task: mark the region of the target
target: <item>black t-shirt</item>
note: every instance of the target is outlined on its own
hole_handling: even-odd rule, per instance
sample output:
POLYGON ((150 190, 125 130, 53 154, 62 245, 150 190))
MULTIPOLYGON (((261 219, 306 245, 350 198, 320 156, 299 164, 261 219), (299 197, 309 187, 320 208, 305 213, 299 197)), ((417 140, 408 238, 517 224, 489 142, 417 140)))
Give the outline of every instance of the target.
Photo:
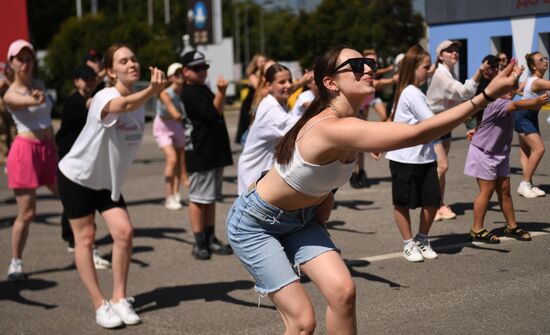
POLYGON ((184 104, 186 112, 192 124, 193 128, 191 135, 194 150, 186 151, 186 164, 188 172, 196 172, 209 170, 233 164, 228 134, 224 118, 219 115, 213 103, 214 95, 210 89, 205 85, 184 85, 181 94, 181 99, 184 104))
POLYGON ((87 99, 76 91, 69 96, 65 102, 63 109, 60 128, 56 134, 55 137, 58 148, 59 159, 66 155, 70 150, 86 123, 88 111, 86 104, 87 99))

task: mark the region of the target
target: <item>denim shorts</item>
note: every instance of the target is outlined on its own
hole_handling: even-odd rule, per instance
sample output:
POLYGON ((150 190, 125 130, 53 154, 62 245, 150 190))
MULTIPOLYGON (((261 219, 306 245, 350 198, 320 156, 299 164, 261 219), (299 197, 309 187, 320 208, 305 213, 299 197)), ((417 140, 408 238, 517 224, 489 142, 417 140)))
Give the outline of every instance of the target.
POLYGON ((299 279, 294 268, 328 251, 337 250, 327 233, 313 218, 319 206, 315 206, 293 211, 285 211, 274 206, 261 199, 254 189, 242 193, 235 201, 228 214, 226 225, 226 230, 229 242, 234 252, 255 280, 255 290, 263 295, 274 292, 299 279))
POLYGON ((538 118, 539 111, 527 110, 521 110, 514 113, 514 130, 519 133, 522 134, 522 133, 527 135, 533 133, 540 133, 538 118))
POLYGON ((470 144, 467 156, 464 170, 464 174, 470 176, 484 180, 492 181, 497 179, 499 177, 506 177, 510 176, 510 166, 509 153, 502 153, 498 154, 486 152, 482 149, 479 148, 474 145, 470 144))

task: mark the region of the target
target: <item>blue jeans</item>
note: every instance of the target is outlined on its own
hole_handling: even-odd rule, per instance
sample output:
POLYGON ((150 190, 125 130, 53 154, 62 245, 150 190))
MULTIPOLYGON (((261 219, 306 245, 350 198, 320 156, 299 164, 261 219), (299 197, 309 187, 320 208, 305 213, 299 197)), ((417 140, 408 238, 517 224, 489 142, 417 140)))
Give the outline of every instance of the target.
POLYGON ((255 190, 243 192, 235 201, 228 214, 226 225, 229 242, 234 252, 255 280, 255 288, 261 295, 274 292, 299 279, 293 267, 297 267, 325 252, 337 249, 321 225, 314 221, 314 216, 319 206, 314 206, 292 211, 286 211, 278 208, 261 199, 255 190))

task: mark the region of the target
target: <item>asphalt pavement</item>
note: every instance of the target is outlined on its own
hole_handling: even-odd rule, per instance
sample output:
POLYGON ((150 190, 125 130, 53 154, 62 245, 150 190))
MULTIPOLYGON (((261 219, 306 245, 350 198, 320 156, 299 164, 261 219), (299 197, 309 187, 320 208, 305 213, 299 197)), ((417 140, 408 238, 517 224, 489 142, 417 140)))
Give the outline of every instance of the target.
MULTIPOLYGON (((348 184, 339 190, 328 228, 350 269, 357 287, 358 334, 550 334, 550 196, 534 199, 521 198, 515 190, 521 181, 517 137, 511 157, 513 197, 518 224, 535 235, 530 243, 505 239, 498 245, 470 244, 468 235, 473 215, 473 200, 477 192, 476 182, 462 173, 468 144, 461 125, 453 133, 446 199, 458 216, 455 220, 436 222, 431 231, 432 246, 440 254, 439 259, 412 264, 401 257, 402 242, 393 218, 391 199, 391 184, 387 160, 375 161, 367 156, 366 165, 371 187, 353 190, 348 184)), ((8 190, 5 174, 0 177, 0 334, 185 334, 282 334, 284 325, 268 298, 261 299, 253 289, 253 282, 235 256, 214 256, 210 261, 197 261, 191 255, 192 235, 186 207, 178 211, 170 211, 163 207, 163 157, 155 142, 148 122, 144 141, 138 157, 130 169, 123 191, 135 229, 128 295, 135 297, 135 307, 144 322, 140 325, 114 330, 104 330, 95 324, 93 308, 75 269, 74 260, 60 236, 61 203, 44 189, 39 190, 36 218, 32 224, 23 260, 28 279, 23 283, 10 283, 5 280, 10 257, 11 225, 17 211, 12 192, 8 190)), ((227 211, 236 197, 236 164, 241 147, 233 143, 234 165, 225 169, 222 202, 218 203, 216 215, 217 234, 225 240, 224 224, 227 211)), ((314 305, 318 322, 316 334, 326 334, 324 319, 326 303, 314 284, 304 279, 303 283, 314 305)), ((505 222, 494 195, 486 219, 486 227, 501 234, 505 222)), ((105 225, 98 215, 97 247, 102 255, 111 258, 111 241, 105 225)), ((534 179, 544 191, 550 193, 550 166, 547 152, 534 179)), ((108 270, 97 272, 104 294, 109 297, 112 273, 108 270)), ((550 148, 550 126, 545 121, 546 112, 541 114, 541 129, 546 146, 550 148)), ((232 141, 234 136, 238 114, 229 111, 226 116, 232 141)), ((419 211, 414 211, 413 228, 416 233, 419 211)))

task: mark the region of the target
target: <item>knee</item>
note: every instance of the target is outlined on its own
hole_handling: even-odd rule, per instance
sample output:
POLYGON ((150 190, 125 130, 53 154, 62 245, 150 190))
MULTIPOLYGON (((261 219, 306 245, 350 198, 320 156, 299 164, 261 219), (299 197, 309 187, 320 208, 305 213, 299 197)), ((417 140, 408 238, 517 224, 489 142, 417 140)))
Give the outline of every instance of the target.
POLYGON ((125 225, 117 228, 112 234, 113 240, 117 243, 119 243, 130 244, 132 240, 133 234, 133 227, 129 224, 125 225))
POLYGON ((356 290, 354 282, 350 277, 343 279, 333 287, 332 294, 328 297, 328 301, 329 305, 333 308, 341 309, 345 309, 354 308, 355 304, 356 294, 356 290))
POLYGON ((297 324, 295 326, 296 329, 298 334, 304 335, 309 334, 314 334, 314 333, 316 326, 316 322, 315 317, 313 312, 309 313, 305 313, 297 320, 297 324))
POLYGON ((75 245, 78 246, 87 248, 91 249, 95 242, 95 229, 92 224, 90 227, 86 227, 85 229, 78 230, 74 230, 75 241, 75 245))
POLYGON ((18 220, 23 222, 23 225, 28 226, 35 216, 36 215, 36 211, 33 209, 29 209, 19 213, 17 218, 18 220))

